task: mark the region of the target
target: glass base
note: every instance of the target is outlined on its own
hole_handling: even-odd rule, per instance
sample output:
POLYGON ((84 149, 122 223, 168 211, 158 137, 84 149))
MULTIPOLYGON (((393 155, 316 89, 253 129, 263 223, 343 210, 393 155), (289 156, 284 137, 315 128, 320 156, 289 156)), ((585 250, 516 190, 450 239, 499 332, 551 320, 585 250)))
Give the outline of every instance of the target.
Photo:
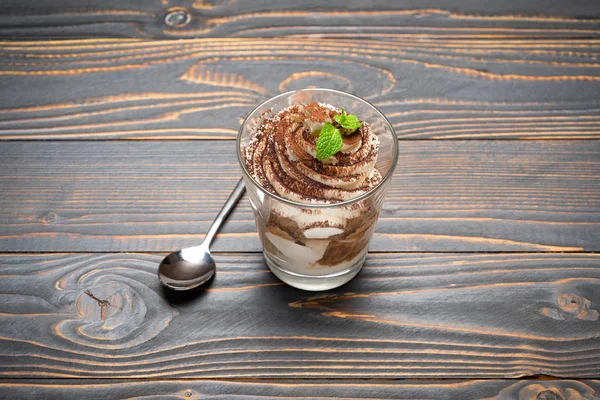
POLYGON ((296 273, 288 270, 279 265, 276 260, 264 251, 264 258, 269 268, 280 280, 293 287, 309 291, 321 291, 339 287, 353 279, 361 270, 366 258, 367 253, 365 252, 354 261, 351 266, 341 271, 327 275, 308 275, 296 273))

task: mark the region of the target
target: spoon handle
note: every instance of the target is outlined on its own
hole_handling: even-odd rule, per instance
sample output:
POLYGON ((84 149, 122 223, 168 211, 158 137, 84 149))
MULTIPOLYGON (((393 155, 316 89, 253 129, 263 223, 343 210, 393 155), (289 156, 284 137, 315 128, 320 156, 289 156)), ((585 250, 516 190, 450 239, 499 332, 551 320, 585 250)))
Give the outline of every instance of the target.
POLYGON ((208 250, 215 236, 225 219, 234 207, 237 202, 244 192, 245 190, 245 186, 243 180, 244 179, 240 179, 235 188, 224 205, 209 229, 206 235, 202 244, 208 250))

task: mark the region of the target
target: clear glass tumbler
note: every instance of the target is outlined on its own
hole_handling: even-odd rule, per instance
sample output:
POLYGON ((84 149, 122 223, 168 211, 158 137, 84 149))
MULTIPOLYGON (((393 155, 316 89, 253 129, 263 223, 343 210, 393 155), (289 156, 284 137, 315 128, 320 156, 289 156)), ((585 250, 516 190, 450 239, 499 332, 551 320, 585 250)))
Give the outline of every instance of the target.
POLYGON ((267 100, 252 111, 242 124, 237 137, 237 151, 251 205, 253 209, 266 263, 274 274, 285 283, 301 289, 314 291, 331 289, 343 285, 357 275, 364 263, 369 243, 374 231, 386 192, 398 159, 398 141, 392 126, 382 113, 367 101, 350 94, 330 89, 304 89, 284 93, 267 100), (292 105, 314 102, 327 103, 347 110, 369 124, 381 142, 376 165, 383 178, 380 183, 367 192, 351 200, 330 204, 307 204, 288 200, 266 190, 249 174, 243 161, 243 152, 256 128, 263 120, 292 105), (321 230, 319 235, 293 235, 312 221, 336 221, 346 226, 344 236, 333 230, 330 236, 324 235, 328 230, 321 230), (283 230, 279 228, 282 223, 290 225, 290 229, 283 230))

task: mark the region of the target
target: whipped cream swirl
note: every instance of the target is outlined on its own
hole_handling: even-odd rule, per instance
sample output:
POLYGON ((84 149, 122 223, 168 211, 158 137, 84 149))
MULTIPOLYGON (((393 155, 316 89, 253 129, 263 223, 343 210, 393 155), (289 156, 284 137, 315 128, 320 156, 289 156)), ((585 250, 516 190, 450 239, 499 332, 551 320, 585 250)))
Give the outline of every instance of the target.
POLYGON ((250 174, 265 189, 282 197, 293 201, 305 203, 333 203, 347 200, 360 196, 381 181, 382 177, 375 165, 379 148, 379 141, 369 124, 362 122, 362 126, 351 134, 343 136, 343 146, 340 152, 324 160, 316 160, 316 143, 318 136, 313 133, 318 130, 327 122, 333 122, 333 116, 342 113, 339 109, 328 104, 320 103, 313 103, 306 105, 295 105, 282 110, 272 117, 262 121, 244 151, 246 167, 250 174))

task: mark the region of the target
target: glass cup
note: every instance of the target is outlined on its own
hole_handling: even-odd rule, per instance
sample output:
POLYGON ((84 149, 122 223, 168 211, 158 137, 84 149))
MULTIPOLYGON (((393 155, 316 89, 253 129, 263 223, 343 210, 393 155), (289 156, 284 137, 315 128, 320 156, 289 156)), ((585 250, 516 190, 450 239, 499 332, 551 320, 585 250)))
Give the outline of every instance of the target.
POLYGON ((350 94, 330 89, 303 89, 280 94, 266 101, 253 110, 242 124, 237 137, 237 152, 250 202, 253 209, 266 263, 274 274, 285 283, 301 289, 314 291, 331 289, 343 285, 357 275, 365 261, 370 240, 373 234, 386 192, 398 159, 398 141, 392 126, 382 113, 367 101, 350 94), (380 141, 380 146, 376 166, 383 177, 382 181, 367 192, 353 199, 332 204, 307 204, 288 200, 266 190, 249 174, 243 161, 243 151, 256 129, 263 121, 285 108, 297 104, 307 104, 314 102, 327 103, 345 109, 370 125, 380 141), (340 234, 340 229, 305 230, 305 228, 324 221, 344 226, 344 232, 340 234))

